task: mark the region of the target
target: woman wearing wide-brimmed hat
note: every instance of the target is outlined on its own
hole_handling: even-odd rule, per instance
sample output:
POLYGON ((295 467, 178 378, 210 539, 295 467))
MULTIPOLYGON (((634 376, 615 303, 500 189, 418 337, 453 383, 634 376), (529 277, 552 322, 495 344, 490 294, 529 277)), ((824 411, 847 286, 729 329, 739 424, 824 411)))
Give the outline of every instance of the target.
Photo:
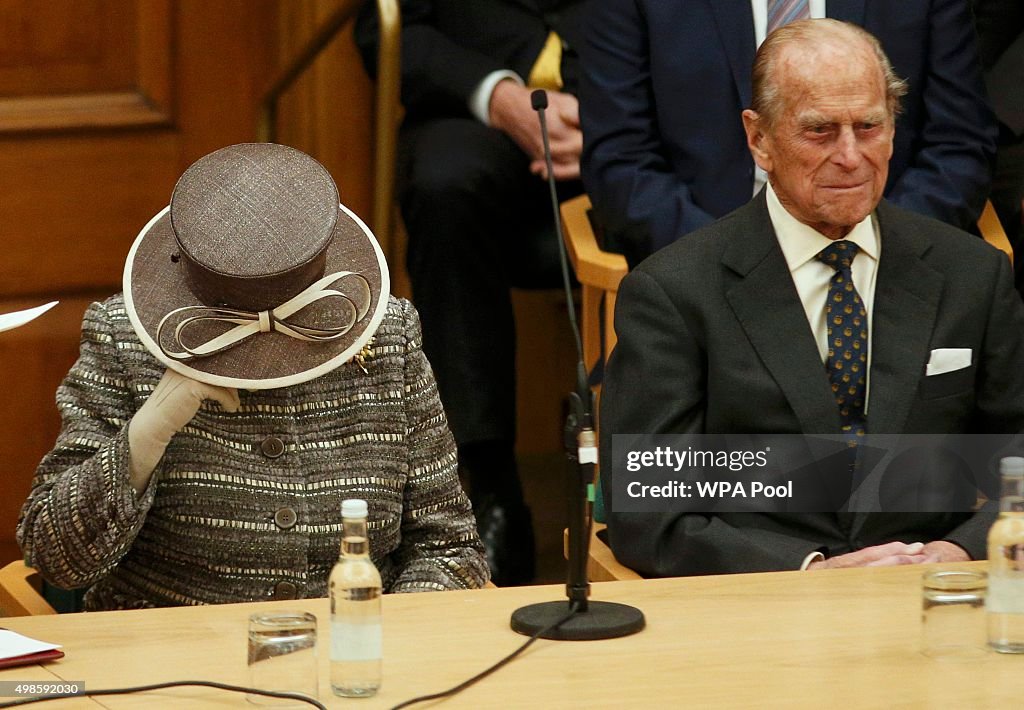
POLYGON ((54 448, 40 464, 17 529, 26 561, 59 587, 88 587, 84 607, 93 609, 323 596, 341 537, 340 501, 348 497, 368 500, 372 553, 388 592, 480 587, 489 576, 469 503, 458 484, 455 448, 421 344, 418 316, 410 303, 389 296, 388 268, 370 231, 339 202, 334 182, 321 164, 293 149, 267 143, 225 147, 197 162, 179 179, 170 204, 143 229, 126 260, 123 293, 90 307, 84 318, 80 357, 56 393, 64 425, 54 448))

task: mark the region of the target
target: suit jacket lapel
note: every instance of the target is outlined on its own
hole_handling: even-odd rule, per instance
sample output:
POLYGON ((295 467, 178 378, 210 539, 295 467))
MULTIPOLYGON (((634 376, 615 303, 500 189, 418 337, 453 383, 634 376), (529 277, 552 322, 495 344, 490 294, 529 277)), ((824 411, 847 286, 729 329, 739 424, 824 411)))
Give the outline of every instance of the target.
POLYGON ((833 19, 849 22, 860 26, 864 26, 865 10, 866 0, 826 0, 826 16, 833 19))
POLYGON ((752 9, 749 0, 706 0, 714 14, 718 32, 728 58, 742 107, 749 107, 751 100, 751 72, 755 51, 755 40, 752 9))
POLYGON ((878 434, 897 434, 902 433, 919 381, 925 370, 943 286, 943 276, 923 262, 921 256, 931 247, 927 236, 907 229, 899 213, 883 201, 877 208, 881 238, 881 253, 872 316, 869 407, 867 415, 868 432, 878 434))
POLYGON ((726 298, 759 357, 774 378, 796 415, 802 431, 806 433, 833 433, 839 430, 839 414, 819 352, 784 257, 775 239, 763 192, 737 215, 740 236, 724 251, 722 263, 741 277, 726 293, 726 298))
MULTIPOLYGON (((899 212, 883 200, 876 210, 881 237, 881 253, 872 313, 871 358, 867 420, 869 434, 902 434, 915 397, 915 393, 930 356, 930 348, 945 278, 921 260, 932 244, 927 236, 907 226, 899 212)), ((862 512, 853 515, 850 536, 856 536, 870 518, 869 514, 862 512)))

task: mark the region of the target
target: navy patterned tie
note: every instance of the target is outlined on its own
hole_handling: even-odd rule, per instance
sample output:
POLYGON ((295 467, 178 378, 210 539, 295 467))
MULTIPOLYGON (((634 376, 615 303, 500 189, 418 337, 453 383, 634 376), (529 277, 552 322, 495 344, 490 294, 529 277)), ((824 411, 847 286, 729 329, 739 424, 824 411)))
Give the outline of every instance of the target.
POLYGON ((830 281, 825 309, 828 349, 826 364, 832 390, 838 404, 843 434, 853 439, 864 436, 866 429, 865 404, 866 399, 868 336, 868 320, 865 306, 854 286, 851 265, 859 250, 858 244, 838 239, 824 249, 815 257, 835 270, 830 281))

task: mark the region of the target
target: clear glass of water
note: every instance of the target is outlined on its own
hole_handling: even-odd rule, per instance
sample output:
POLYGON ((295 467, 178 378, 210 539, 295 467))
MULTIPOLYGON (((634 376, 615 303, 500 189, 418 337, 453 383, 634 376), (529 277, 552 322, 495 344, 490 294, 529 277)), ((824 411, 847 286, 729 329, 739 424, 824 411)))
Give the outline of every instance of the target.
MULTIPOLYGON (((317 633, 317 622, 314 614, 298 611, 270 611, 251 614, 248 620, 248 662, 250 686, 263 690, 304 694, 314 698, 318 698, 318 666, 316 649, 317 633)), ((309 707, 297 700, 248 694, 246 699, 257 705, 279 707, 309 707)))
POLYGON ((984 571, 953 570, 947 569, 924 572, 922 583, 922 608, 921 651, 926 656, 945 659, 974 658, 984 654, 986 650, 985 601, 987 586, 987 575, 984 571))

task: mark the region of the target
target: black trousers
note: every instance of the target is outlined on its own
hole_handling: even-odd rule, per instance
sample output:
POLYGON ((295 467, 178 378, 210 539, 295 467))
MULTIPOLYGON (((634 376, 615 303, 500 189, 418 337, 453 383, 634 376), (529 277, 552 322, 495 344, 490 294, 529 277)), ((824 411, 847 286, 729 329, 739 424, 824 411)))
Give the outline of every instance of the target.
MULTIPOLYGON (((425 352, 433 368, 452 431, 459 446, 490 441, 514 442, 516 415, 515 332, 510 287, 555 287, 561 284, 558 253, 547 183, 529 172, 527 156, 503 133, 467 116, 408 122, 401 132, 399 197, 409 240, 407 263, 413 290, 413 298, 422 320, 425 352)), ((582 189, 579 182, 560 186, 561 195, 578 194, 582 189)))

